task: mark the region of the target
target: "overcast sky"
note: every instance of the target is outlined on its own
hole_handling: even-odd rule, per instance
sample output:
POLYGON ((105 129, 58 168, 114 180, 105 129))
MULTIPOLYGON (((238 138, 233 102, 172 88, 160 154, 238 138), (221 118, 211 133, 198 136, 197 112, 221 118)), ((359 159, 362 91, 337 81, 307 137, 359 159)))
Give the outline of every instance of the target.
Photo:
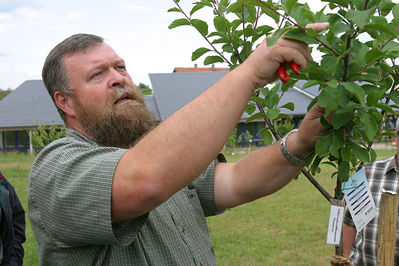
MULTIPOLYGON (((46 56, 55 45, 67 37, 76 33, 90 33, 102 36, 126 62, 128 70, 135 83, 144 83, 150 85, 148 74, 153 73, 171 73, 175 67, 191 67, 196 63, 202 67, 203 58, 195 62, 191 62, 191 54, 195 49, 206 45, 204 39, 191 27, 185 27, 169 30, 168 25, 175 19, 180 18, 179 14, 166 12, 175 5, 172 0, 69 0, 65 1, 57 0, 0 0, 0 88, 5 89, 10 88, 14 89, 26 80, 35 79, 41 79, 41 70, 46 56)), ((189 10, 192 0, 181 0, 181 4, 189 10)), ((319 0, 312 0, 311 6, 320 9, 319 0)))

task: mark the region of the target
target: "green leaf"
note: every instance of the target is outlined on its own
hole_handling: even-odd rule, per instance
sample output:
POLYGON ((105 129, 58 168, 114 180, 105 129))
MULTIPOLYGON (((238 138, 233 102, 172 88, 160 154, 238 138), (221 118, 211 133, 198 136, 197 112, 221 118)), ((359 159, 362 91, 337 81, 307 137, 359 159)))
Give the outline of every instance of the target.
POLYGON ((337 57, 333 55, 324 55, 321 61, 321 66, 323 69, 324 70, 330 73, 335 73, 337 70, 338 63, 340 62, 341 58, 342 57, 337 57))
POLYGON ((250 101, 255 102, 259 102, 263 104, 265 103, 263 102, 265 102, 263 98, 255 96, 252 96, 250 99, 250 101))
POLYGON ((374 83, 379 83, 377 82, 381 81, 381 76, 378 74, 371 73, 367 73, 365 74, 361 74, 359 75, 357 80, 360 81, 366 81, 374 83))
POLYGON ((274 32, 272 36, 268 36, 266 37, 267 45, 269 47, 274 45, 280 37, 282 35, 291 28, 280 28, 274 32))
POLYGON ((365 56, 366 62, 367 63, 373 62, 378 60, 384 57, 384 53, 382 52, 378 49, 371 49, 371 50, 367 52, 365 56))
POLYGON ((364 112, 361 112, 360 115, 360 121, 364 127, 365 131, 364 129, 365 134, 369 141, 373 141, 376 135, 378 128, 377 121, 376 123, 376 118, 368 113, 364 112))
POLYGON ((174 20, 168 27, 170 29, 185 25, 190 25, 190 22, 186 19, 185 18, 181 18, 181 19, 174 20))
POLYGON ((205 5, 201 3, 196 4, 193 8, 192 8, 190 12, 190 16, 191 16, 196 12, 204 7, 205 5))
POLYGON ((371 30, 376 30, 380 32, 384 32, 393 37, 397 37, 398 35, 395 29, 392 25, 379 23, 372 23, 364 26, 364 28, 366 31, 371 30))
POLYGON ((346 15, 346 18, 352 21, 360 27, 363 28, 368 22, 371 16, 374 12, 374 10, 367 10, 363 11, 355 10, 349 10, 346 15))
POLYGON ((338 136, 335 134, 333 134, 332 137, 332 141, 330 145, 329 144, 328 149, 331 154, 332 155, 337 158, 339 157, 339 148, 340 148, 338 136))
POLYGON ((310 23, 314 22, 314 15, 312 11, 311 12, 307 4, 303 4, 301 5, 295 5, 290 14, 297 22, 300 26, 304 26, 310 23))
POLYGON ((262 136, 263 139, 266 145, 270 145, 272 144, 274 139, 273 138, 272 134, 271 134, 270 130, 265 130, 261 133, 263 133, 262 136))
POLYGON ((360 160, 360 161, 365 162, 369 162, 370 160, 369 154, 367 150, 363 148, 359 145, 353 142, 349 142, 347 146, 352 150, 354 156, 360 160))
POLYGON ((204 54, 210 51, 211 51, 211 50, 207 48, 202 47, 197 49, 192 53, 192 57, 191 60, 194 61, 196 60, 204 54))
POLYGON ((197 19, 192 19, 191 22, 192 25, 204 36, 208 35, 208 24, 204 21, 197 19))
POLYGON ((314 38, 309 36, 302 30, 298 28, 293 28, 284 34, 284 38, 289 39, 290 39, 302 42, 309 44, 316 44, 319 42, 314 39, 314 38))
POLYGON ((265 114, 261 112, 260 112, 258 113, 257 113, 253 115, 246 120, 246 122, 249 122, 256 119, 263 118, 267 118, 265 114))
POLYGON ((271 120, 272 120, 276 119, 279 115, 280 114, 280 110, 278 109, 269 109, 266 111, 267 117, 271 120))
POLYGON ((321 85, 319 84, 323 83, 317 80, 308 80, 302 87, 302 89, 305 89, 311 87, 321 85))
POLYGON ((357 99, 362 106, 365 106, 365 94, 363 88, 356 84, 351 82, 343 82, 342 85, 343 85, 345 89, 354 94, 357 99))
POLYGON ((233 53, 233 49, 231 45, 229 44, 224 44, 222 47, 223 51, 224 51, 228 53, 233 53))
POLYGON ((271 89, 268 93, 267 97, 265 98, 265 102, 268 107, 270 108, 274 108, 278 103, 280 99, 280 98, 277 92, 272 90, 271 89))
POLYGON ((255 104, 248 104, 246 108, 246 112, 250 115, 254 113, 253 112, 257 109, 256 108, 255 104))
POLYGON ((291 111, 294 111, 295 108, 294 103, 290 102, 287 103, 280 107, 281 108, 285 108, 291 111))
POLYGON ((338 175, 339 179, 344 181, 348 180, 350 171, 350 166, 349 162, 345 161, 341 161, 338 165, 338 175))
POLYGON ((304 73, 308 73, 310 81, 311 80, 316 80, 320 82, 325 81, 331 76, 331 73, 329 73, 325 71, 318 65, 314 62, 308 62, 308 64, 307 68, 303 69, 302 72, 304 73))
POLYGON ((181 10, 179 8, 175 7, 168 9, 167 12, 181 12, 181 10))
POLYGON ((392 13, 395 19, 399 20, 399 5, 396 4, 392 9, 392 13))
POLYGON ((317 154, 321 157, 322 157, 328 153, 328 148, 330 145, 332 141, 332 136, 330 135, 325 135, 318 140, 316 144, 315 149, 316 154, 317 154))
POLYGON ((298 80, 291 78, 285 83, 282 83, 281 86, 281 91, 284 92, 285 92, 290 88, 294 87, 294 86, 298 80))
POLYGON ((224 62, 224 60, 219 56, 207 56, 204 61, 204 65, 207 65, 219 62, 224 62))
POLYGON ((220 11, 225 12, 227 8, 229 5, 230 1, 228 0, 221 0, 218 5, 219 12, 220 11))
POLYGON ((274 28, 270 26, 266 25, 261 25, 263 26, 260 26, 256 28, 256 32, 261 35, 264 35, 265 36, 269 34, 274 28))
POLYGON ((382 103, 378 103, 374 106, 381 109, 385 111, 386 112, 393 114, 396 113, 393 109, 392 107, 387 104, 382 103))
POLYGON ((350 161, 352 157, 352 153, 351 149, 345 146, 343 147, 342 147, 341 151, 341 155, 342 159, 346 161, 350 161))
POLYGON ((353 105, 349 105, 344 108, 339 109, 335 112, 334 113, 331 119, 331 122, 334 128, 336 129, 340 128, 346 124, 347 122, 351 121, 354 116, 354 107, 353 105))
POLYGON ((366 99, 367 99, 367 104, 370 106, 375 106, 381 98, 385 95, 385 91, 377 88, 375 88, 375 89, 369 92, 366 99))
POLYGON ((372 162, 376 160, 377 156, 376 152, 372 149, 370 150, 371 162, 372 162))
POLYGON ((216 16, 214 19, 214 25, 216 30, 220 32, 229 32, 231 27, 231 25, 229 21, 225 18, 221 16, 216 16))
POLYGON ((325 87, 321 92, 318 97, 318 99, 319 105, 325 109, 326 114, 328 114, 337 109, 339 101, 339 99, 338 94, 336 89, 329 87, 325 87))
POLYGON ((241 12, 242 10, 243 1, 237 1, 233 3, 226 9, 227 14, 228 13, 232 13, 241 12))
POLYGON ((290 15, 291 11, 295 5, 298 1, 299 0, 287 0, 285 4, 285 8, 287 15, 290 15))

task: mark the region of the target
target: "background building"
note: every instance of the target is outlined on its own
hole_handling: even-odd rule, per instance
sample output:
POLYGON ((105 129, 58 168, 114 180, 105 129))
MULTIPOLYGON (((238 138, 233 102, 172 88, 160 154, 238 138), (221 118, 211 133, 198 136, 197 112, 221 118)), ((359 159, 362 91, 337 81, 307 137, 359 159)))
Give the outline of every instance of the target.
MULTIPOLYGON (((40 80, 28 80, 23 83, 12 92, 0 101, 0 151, 15 151, 32 152, 31 132, 40 125, 55 126, 61 126, 64 124, 55 107, 42 81, 40 80)), ((199 95, 223 76, 229 72, 224 69, 215 71, 215 68, 207 68, 207 71, 195 71, 202 68, 175 68, 175 72, 171 73, 155 74, 149 75, 153 92, 153 95, 146 95, 145 99, 147 106, 154 115, 158 121, 163 121, 184 105, 199 95)), ((317 87, 313 87, 302 90, 300 87, 305 83, 299 80, 296 87, 290 89, 286 92, 280 104, 283 105, 288 102, 293 102, 295 105, 295 111, 291 111, 284 109, 281 111, 293 116, 294 121, 298 121, 305 115, 307 107, 311 101, 318 93, 317 87)), ((265 126, 262 120, 254 120, 249 123, 245 123, 249 115, 244 112, 237 127, 239 133, 248 130, 253 137, 253 141, 261 141, 261 137, 258 134, 259 130, 265 126)))

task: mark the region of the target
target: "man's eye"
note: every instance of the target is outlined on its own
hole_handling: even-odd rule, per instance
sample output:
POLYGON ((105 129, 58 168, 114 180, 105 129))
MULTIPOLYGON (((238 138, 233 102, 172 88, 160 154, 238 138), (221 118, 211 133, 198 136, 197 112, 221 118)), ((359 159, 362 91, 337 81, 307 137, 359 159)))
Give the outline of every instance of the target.
POLYGON ((117 66, 116 69, 120 71, 126 71, 126 67, 124 66, 117 66))
POLYGON ((99 72, 97 72, 91 76, 91 79, 95 78, 101 75, 102 75, 103 72, 101 71, 99 72))

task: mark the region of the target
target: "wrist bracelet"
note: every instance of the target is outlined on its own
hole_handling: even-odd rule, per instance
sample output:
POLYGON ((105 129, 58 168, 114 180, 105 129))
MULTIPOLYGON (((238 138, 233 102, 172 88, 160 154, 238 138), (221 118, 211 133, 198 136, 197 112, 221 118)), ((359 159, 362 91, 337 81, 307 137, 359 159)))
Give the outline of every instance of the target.
POLYGON ((281 141, 280 146, 281 151, 286 160, 291 164, 297 166, 306 164, 305 160, 299 158, 290 153, 287 149, 286 144, 286 140, 289 135, 299 130, 297 129, 293 129, 284 136, 281 141))

